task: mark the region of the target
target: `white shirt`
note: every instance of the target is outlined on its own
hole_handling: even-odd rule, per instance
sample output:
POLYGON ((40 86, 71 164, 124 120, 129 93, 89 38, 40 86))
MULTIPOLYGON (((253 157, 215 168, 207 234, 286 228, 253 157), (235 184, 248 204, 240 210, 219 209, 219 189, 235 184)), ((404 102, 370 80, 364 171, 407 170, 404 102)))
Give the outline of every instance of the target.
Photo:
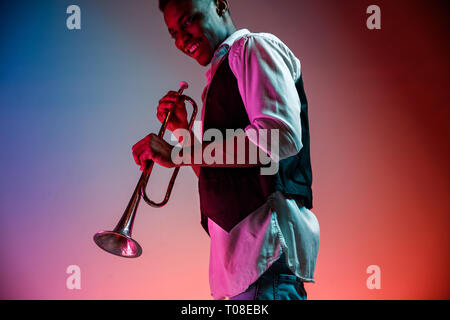
MULTIPOLYGON (((281 192, 277 191, 271 195, 266 203, 246 217, 228 233, 208 218, 208 226, 211 239, 209 272, 211 295, 216 299, 222 299, 236 295, 244 291, 264 273, 283 251, 287 259, 286 263, 294 274, 305 282, 314 282, 314 273, 318 251, 320 234, 318 221, 312 211, 303 206, 299 207, 295 200, 285 198, 281 192)), ((295 85, 301 74, 300 62, 289 49, 276 36, 265 33, 251 33, 245 29, 237 31, 227 38, 215 51, 210 68, 206 74, 207 84, 202 95, 203 104, 202 123, 204 118, 205 102, 208 90, 215 73, 227 53, 229 65, 237 80, 240 93, 251 124, 244 129, 279 129, 279 158, 283 159, 298 153, 302 147, 301 136, 300 100, 295 85)), ((248 138, 257 145, 259 141, 248 138)))

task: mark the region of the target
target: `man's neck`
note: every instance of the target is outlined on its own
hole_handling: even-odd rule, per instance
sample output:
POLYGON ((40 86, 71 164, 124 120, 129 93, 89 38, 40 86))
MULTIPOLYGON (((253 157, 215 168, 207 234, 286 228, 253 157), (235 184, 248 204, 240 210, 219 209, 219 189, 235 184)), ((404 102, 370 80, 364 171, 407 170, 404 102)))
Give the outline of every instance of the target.
POLYGON ((228 24, 226 28, 223 36, 220 42, 215 49, 216 50, 220 45, 221 44, 229 37, 235 32, 237 31, 236 26, 235 28, 234 24, 228 24))
POLYGON ((237 31, 237 28, 233 25, 235 24, 230 24, 227 29, 227 35, 223 41, 225 40, 235 32, 237 31))

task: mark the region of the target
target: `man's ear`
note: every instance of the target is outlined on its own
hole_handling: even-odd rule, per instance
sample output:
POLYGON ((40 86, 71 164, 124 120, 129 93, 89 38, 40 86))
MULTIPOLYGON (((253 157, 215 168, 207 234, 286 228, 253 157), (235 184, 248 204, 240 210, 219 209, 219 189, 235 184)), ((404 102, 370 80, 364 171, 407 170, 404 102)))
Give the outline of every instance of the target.
POLYGON ((229 7, 228 2, 227 0, 215 0, 215 3, 217 8, 216 10, 219 16, 223 16, 228 10, 229 7))

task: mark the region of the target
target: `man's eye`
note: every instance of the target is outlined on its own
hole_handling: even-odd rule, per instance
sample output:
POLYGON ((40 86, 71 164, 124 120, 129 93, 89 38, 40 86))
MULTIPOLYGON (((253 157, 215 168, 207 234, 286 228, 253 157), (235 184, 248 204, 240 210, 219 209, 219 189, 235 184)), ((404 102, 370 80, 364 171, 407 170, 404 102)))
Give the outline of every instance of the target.
POLYGON ((191 25, 193 20, 193 16, 192 16, 188 17, 188 18, 184 20, 183 25, 186 26, 186 27, 191 25))

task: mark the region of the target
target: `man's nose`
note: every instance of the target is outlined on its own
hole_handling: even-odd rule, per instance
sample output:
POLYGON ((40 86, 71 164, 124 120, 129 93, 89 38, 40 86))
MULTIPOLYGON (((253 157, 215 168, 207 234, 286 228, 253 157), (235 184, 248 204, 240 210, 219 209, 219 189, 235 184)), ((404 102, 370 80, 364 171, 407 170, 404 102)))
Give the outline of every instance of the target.
POLYGON ((178 41, 178 45, 180 48, 184 48, 184 47, 187 43, 191 36, 189 33, 182 31, 179 33, 179 37, 177 41, 178 41))

